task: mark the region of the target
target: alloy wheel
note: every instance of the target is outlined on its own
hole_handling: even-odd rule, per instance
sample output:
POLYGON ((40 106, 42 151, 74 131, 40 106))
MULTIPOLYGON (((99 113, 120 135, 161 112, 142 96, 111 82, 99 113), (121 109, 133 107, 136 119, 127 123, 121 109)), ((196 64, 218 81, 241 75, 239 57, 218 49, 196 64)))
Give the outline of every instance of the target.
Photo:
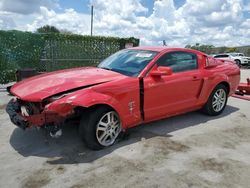
POLYGON ((121 123, 119 117, 117 113, 113 111, 112 111, 105 113, 100 119, 97 125, 96 130, 96 137, 99 143, 103 146, 108 146, 112 145, 115 141, 121 130, 121 123))
POLYGON ((214 111, 218 112, 222 110, 224 108, 226 101, 226 93, 224 89, 218 89, 214 94, 212 102, 212 106, 214 110, 214 111))

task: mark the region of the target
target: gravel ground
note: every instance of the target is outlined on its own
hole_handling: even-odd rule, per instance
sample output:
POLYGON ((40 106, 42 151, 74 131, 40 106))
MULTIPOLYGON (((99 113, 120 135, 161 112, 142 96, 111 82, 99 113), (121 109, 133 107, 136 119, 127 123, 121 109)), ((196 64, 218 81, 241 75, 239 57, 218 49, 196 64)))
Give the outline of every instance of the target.
MULTIPOLYGON (((209 117, 198 112, 194 112, 144 125, 129 131, 128 137, 111 147, 98 152, 87 149, 78 137, 76 126, 68 126, 63 128, 63 136, 58 139, 46 138, 43 132, 34 129, 23 131, 13 126, 4 110, 7 101, 11 98, 4 91, 0 89, 0 146, 1 150, 0 161, 0 188, 14 187, 120 187, 171 187, 175 188, 184 187, 250 187, 250 101, 233 98, 229 98, 228 105, 223 114, 217 117, 209 117)), ((250 76, 250 70, 242 70, 242 81, 250 76)))

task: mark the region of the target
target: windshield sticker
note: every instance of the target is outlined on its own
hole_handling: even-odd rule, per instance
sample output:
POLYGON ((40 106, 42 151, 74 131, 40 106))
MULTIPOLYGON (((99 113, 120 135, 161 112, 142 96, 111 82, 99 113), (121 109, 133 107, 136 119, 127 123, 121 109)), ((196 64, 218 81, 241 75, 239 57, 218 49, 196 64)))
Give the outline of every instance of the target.
POLYGON ((136 54, 136 57, 143 58, 148 58, 152 56, 154 54, 150 53, 140 53, 136 54))

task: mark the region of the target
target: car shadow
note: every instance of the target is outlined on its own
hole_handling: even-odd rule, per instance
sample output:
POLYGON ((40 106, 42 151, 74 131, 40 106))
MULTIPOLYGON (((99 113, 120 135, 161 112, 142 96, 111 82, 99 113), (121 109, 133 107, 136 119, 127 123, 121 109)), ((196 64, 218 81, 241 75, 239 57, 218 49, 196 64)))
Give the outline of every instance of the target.
POLYGON ((32 156, 42 157, 47 158, 47 163, 52 164, 67 164, 88 163, 109 154, 117 149, 122 147, 128 145, 141 141, 143 137, 143 139, 147 139, 158 136, 165 137, 172 137, 171 133, 177 130, 183 129, 187 128, 191 126, 195 126, 212 120, 221 118, 239 110, 238 108, 228 105, 222 114, 218 116, 208 116, 203 114, 199 112, 192 112, 174 117, 157 121, 139 126, 134 128, 129 129, 125 135, 118 142, 112 146, 99 151, 93 151, 87 148, 81 140, 78 134, 78 130, 77 126, 73 125, 68 125, 63 127, 63 134, 60 138, 56 139, 51 138, 44 133, 44 131, 39 131, 35 129, 31 129, 24 131, 18 128, 15 128, 10 138, 10 143, 13 148, 20 154, 25 157, 32 156))

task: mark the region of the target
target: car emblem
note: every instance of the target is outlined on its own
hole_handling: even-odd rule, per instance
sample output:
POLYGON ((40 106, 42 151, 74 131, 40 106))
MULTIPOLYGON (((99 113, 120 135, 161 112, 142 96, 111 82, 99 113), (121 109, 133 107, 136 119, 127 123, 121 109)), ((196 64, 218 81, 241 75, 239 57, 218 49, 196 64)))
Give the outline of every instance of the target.
POLYGON ((135 106, 135 102, 134 101, 130 101, 128 104, 129 110, 131 115, 133 112, 133 110, 135 106))

